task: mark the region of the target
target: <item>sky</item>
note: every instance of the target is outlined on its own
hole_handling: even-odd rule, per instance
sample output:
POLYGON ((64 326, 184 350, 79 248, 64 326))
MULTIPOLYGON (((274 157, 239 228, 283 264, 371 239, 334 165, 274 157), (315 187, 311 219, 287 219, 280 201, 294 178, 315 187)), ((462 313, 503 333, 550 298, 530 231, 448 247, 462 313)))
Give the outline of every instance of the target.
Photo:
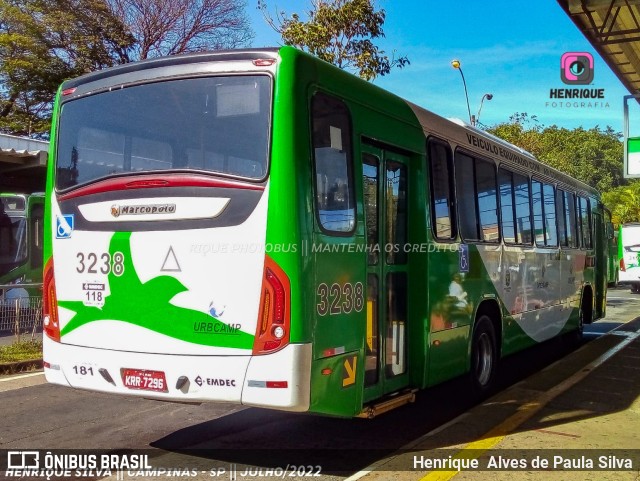
MULTIPOLYGON (((479 121, 487 127, 507 121, 515 112, 536 116, 540 127, 555 125, 572 129, 578 127, 590 128, 612 126, 616 132, 622 132, 623 118, 623 96, 629 93, 555 0, 377 0, 376 7, 386 10, 385 38, 375 43, 389 55, 407 56, 412 64, 402 69, 394 69, 391 74, 375 79, 374 84, 446 118, 469 118, 461 74, 451 66, 451 60, 459 59, 466 82, 471 113, 477 115, 483 95, 488 92, 494 96, 491 101, 484 100, 479 121), (594 78, 591 84, 580 88, 604 89, 604 98, 584 105, 559 106, 558 100, 550 99, 550 89, 569 88, 560 79, 560 60, 564 52, 588 52, 594 56, 594 78)), ((256 35, 252 47, 278 46, 282 44, 280 36, 267 25, 256 5, 256 0, 247 0, 247 9, 256 35)), ((309 8, 310 0, 266 0, 271 12, 281 11, 304 14, 309 8)))

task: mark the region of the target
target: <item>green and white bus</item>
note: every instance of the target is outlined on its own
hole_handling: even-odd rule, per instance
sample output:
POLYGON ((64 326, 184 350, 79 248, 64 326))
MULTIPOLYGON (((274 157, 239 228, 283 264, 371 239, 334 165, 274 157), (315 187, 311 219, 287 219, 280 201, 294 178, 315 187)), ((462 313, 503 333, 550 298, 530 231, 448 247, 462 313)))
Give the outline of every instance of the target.
POLYGON ((15 289, 14 285, 42 285, 43 258, 43 233, 44 193, 30 194, 0 193, 0 297, 15 289))
POLYGON ((619 225, 618 241, 619 277, 618 279, 620 283, 628 284, 632 293, 640 293, 640 223, 627 223, 619 225))
POLYGON ((191 54, 128 64, 67 81, 60 87, 54 115, 46 197, 44 344, 45 373, 49 382, 84 389, 178 401, 226 401, 251 406, 343 416, 372 416, 413 399, 415 391, 467 373, 476 392, 490 389, 500 358, 564 333, 579 334, 584 324, 604 316, 606 285, 606 248, 602 205, 596 190, 538 162, 530 154, 460 122, 449 121, 289 46, 283 48, 191 54))

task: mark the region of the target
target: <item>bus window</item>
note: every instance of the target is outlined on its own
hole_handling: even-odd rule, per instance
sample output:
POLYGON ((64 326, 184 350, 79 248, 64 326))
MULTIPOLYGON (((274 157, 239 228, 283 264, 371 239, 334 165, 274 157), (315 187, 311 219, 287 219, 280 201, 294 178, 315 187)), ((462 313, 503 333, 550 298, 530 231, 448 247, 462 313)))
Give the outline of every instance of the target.
POLYGON ((405 348, 407 344, 405 341, 407 314, 407 282, 406 273, 402 272, 394 272, 387 275, 388 294, 387 305, 387 318, 389 321, 387 327, 386 340, 385 369, 386 377, 389 378, 402 374, 407 371, 407 354, 405 348))
POLYGON ((460 225, 460 231, 461 235, 464 240, 479 240, 475 192, 473 187, 475 183, 474 180, 474 173, 473 158, 461 153, 456 152, 456 167, 455 171, 456 187, 456 193, 458 209, 458 217, 460 225))
POLYGON ((588 199, 582 197, 578 197, 579 203, 580 222, 582 234, 582 246, 585 248, 592 248, 591 223, 591 218, 590 207, 588 199))
POLYGON ((189 169, 243 177, 255 180, 263 179, 266 174, 271 103, 271 79, 262 75, 230 75, 202 78, 178 79, 134 85, 107 92, 102 92, 63 103, 61 110, 61 122, 57 142, 57 189, 65 189, 117 174, 179 170, 189 169))
POLYGON ((532 189, 533 193, 532 197, 533 203, 534 225, 536 237, 536 245, 553 247, 558 245, 558 239, 556 219, 555 197, 554 186, 534 180, 532 182, 532 189))
POLYGON ((546 234, 545 241, 545 245, 555 247, 553 246, 558 246, 558 238, 556 218, 555 195, 553 186, 545 183, 543 186, 544 210, 545 222, 545 230, 546 234))
POLYGON ((459 209, 460 229, 463 239, 468 240, 479 240, 487 242, 499 242, 497 204, 497 191, 495 167, 492 163, 473 158, 456 151, 456 189, 459 209))
POLYGON ((375 156, 366 152, 363 156, 363 195, 368 252, 368 265, 377 265, 379 256, 378 235, 378 177, 379 159, 375 156))
POLYGON ((476 183, 478 210, 480 221, 481 239, 486 242, 499 242, 496 185, 496 177, 495 168, 492 163, 481 161, 476 159, 476 183))
POLYGON ((515 173, 513 174, 515 203, 516 218, 517 236, 517 243, 522 244, 530 245, 533 239, 531 219, 530 196, 530 191, 529 180, 526 176, 515 173))
POLYGON ((431 212, 434 236, 438 239, 445 240, 453 239, 456 234, 455 230, 453 195, 451 156, 451 152, 449 146, 445 143, 431 139, 428 142, 428 148, 431 188, 431 212))
POLYGON ((516 243, 515 213, 513 198, 513 185, 512 172, 501 168, 499 170, 499 185, 501 212, 501 218, 502 236, 505 242, 505 243, 512 244, 516 243))
POLYGON ((314 162, 316 183, 316 206, 319 223, 322 229, 330 232, 345 233, 352 232, 355 226, 355 214, 351 174, 351 133, 349 113, 345 104, 341 101, 322 93, 317 93, 312 100, 314 162))
POLYGON ((542 185, 540 181, 532 180, 532 197, 533 213, 535 236, 535 242, 537 246, 545 246, 545 239, 543 217, 543 208, 542 185))
POLYGON ((406 263, 407 253, 403 247, 407 241, 407 181, 406 168, 403 164, 392 161, 386 161, 386 181, 385 188, 387 212, 386 223, 386 227, 388 235, 387 242, 395 248, 391 249, 385 249, 387 252, 387 264, 401 264, 406 263))
POLYGON ((575 197, 573 193, 565 192, 564 197, 565 223, 567 227, 567 246, 575 248, 579 247, 579 238, 577 234, 577 230, 578 226, 576 217, 575 202, 575 197))
POLYGON ((567 225, 567 220, 565 214, 565 208, 564 204, 565 198, 565 193, 562 189, 557 189, 555 198, 556 200, 556 207, 558 227, 558 233, 559 245, 565 247, 569 247, 569 241, 567 225))

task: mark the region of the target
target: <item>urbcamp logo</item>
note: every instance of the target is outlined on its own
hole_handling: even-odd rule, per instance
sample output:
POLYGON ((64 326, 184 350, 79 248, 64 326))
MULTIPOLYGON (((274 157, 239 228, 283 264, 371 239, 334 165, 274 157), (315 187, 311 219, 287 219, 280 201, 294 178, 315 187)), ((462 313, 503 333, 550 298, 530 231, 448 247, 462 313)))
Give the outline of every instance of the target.
POLYGON ((176 204, 156 204, 152 205, 111 205, 111 215, 116 218, 122 215, 142 215, 165 214, 172 214, 176 212, 176 204))
POLYGON ((587 52, 565 52, 560 59, 560 77, 566 88, 550 88, 549 100, 544 106, 560 109, 585 108, 610 108, 609 103, 605 101, 605 88, 584 87, 592 84, 594 79, 595 64, 593 55, 587 52))
POLYGON ((567 52, 562 55, 561 60, 561 79, 563 83, 570 85, 587 85, 591 84, 594 78, 594 58, 590 53, 584 52, 567 52))

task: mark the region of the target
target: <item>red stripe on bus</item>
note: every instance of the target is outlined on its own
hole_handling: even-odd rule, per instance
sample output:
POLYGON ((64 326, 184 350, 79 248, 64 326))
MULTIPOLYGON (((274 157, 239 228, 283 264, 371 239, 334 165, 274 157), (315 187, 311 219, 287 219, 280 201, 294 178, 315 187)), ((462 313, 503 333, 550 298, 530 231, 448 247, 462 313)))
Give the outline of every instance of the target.
POLYGON ((136 189, 168 187, 200 187, 223 188, 255 190, 264 191, 264 185, 251 184, 240 181, 195 175, 173 175, 162 178, 152 178, 148 176, 122 177, 107 179, 72 191, 58 196, 58 200, 63 201, 78 197, 116 191, 120 191, 136 189))

